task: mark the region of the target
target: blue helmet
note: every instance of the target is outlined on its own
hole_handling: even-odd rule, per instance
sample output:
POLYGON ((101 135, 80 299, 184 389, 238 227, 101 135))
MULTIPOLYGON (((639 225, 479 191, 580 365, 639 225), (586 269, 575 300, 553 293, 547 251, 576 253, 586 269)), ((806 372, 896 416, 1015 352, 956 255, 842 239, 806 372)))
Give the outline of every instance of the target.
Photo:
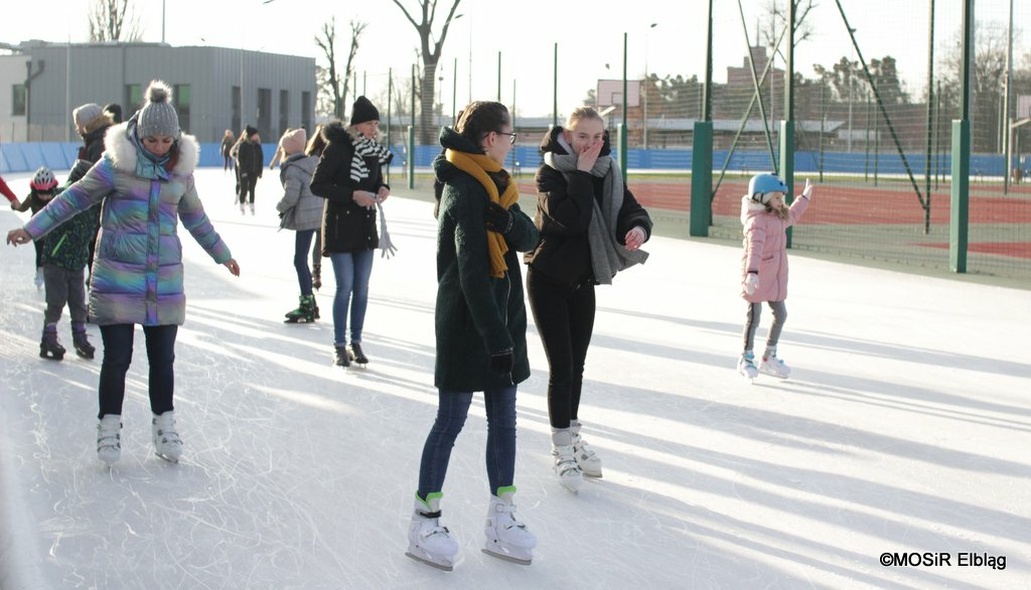
POLYGON ((777 176, 770 174, 759 174, 752 177, 749 182, 748 191, 748 195, 752 200, 766 205, 770 199, 769 193, 779 192, 787 194, 790 190, 783 181, 777 176))

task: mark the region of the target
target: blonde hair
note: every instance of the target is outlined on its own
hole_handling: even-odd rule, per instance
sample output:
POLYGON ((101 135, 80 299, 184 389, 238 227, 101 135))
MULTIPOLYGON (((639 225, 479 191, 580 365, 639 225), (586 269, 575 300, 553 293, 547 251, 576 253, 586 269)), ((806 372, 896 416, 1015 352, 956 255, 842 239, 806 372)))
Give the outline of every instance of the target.
POLYGON ((573 110, 566 119, 565 126, 566 129, 570 129, 576 125, 580 120, 587 119, 595 119, 604 122, 604 120, 600 113, 592 107, 588 106, 581 106, 573 110))

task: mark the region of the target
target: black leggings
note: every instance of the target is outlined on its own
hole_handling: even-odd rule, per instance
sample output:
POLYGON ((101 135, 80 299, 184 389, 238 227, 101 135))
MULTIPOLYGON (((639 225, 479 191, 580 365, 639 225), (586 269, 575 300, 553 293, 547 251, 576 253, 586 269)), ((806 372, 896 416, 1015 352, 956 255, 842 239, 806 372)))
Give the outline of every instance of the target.
POLYGON ((593 331, 596 304, 594 284, 585 285, 571 291, 529 267, 526 277, 527 294, 533 315, 549 365, 548 400, 549 420, 553 428, 569 428, 572 421, 577 421, 586 356, 593 331))
POLYGON ((249 194, 249 203, 253 204, 254 202, 255 189, 258 178, 255 174, 248 174, 247 176, 240 179, 239 188, 239 202, 242 206, 247 200, 249 194))

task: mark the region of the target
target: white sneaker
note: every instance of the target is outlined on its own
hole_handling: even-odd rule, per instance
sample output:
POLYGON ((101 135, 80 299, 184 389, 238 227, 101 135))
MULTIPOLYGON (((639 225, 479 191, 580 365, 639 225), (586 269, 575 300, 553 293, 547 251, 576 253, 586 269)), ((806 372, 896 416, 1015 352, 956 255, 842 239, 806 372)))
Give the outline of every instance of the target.
POLYGON ((458 551, 458 543, 452 538, 448 529, 438 523, 441 513, 439 507, 442 494, 432 492, 425 503, 416 493, 415 505, 409 529, 408 536, 409 545, 405 555, 416 560, 445 571, 452 571, 458 551))
POLYGON ((174 411, 168 411, 158 415, 154 415, 152 419, 152 435, 156 455, 171 462, 177 462, 182 453, 183 445, 176 427, 174 411))
POLYGON ((785 379, 790 375, 791 369, 782 360, 777 357, 775 352, 769 352, 764 356, 759 368, 759 372, 779 378, 785 379))
POLYGON ((602 463, 600 458, 597 454, 582 438, 578 431, 579 427, 573 427, 572 444, 576 462, 585 477, 602 478, 602 463))
POLYGON ((524 565, 530 565, 532 561, 532 550, 537 544, 537 539, 527 528, 525 524, 515 518, 514 513, 516 508, 513 502, 514 486, 499 488, 500 496, 492 496, 485 526, 486 541, 482 551, 487 554, 524 565))
POLYGON ((745 352, 740 358, 737 367, 738 373, 750 380, 754 380, 758 375, 758 369, 754 362, 754 354, 750 352, 745 352))
POLYGON ((583 482, 583 473, 581 468, 577 463, 573 446, 571 428, 553 429, 552 436, 553 447, 552 451, 553 467, 563 486, 572 492, 576 493, 583 482))
POLYGON ((122 425, 119 415, 106 414, 100 419, 97 429, 97 453, 100 460, 108 465, 115 463, 120 459, 120 432, 122 425))

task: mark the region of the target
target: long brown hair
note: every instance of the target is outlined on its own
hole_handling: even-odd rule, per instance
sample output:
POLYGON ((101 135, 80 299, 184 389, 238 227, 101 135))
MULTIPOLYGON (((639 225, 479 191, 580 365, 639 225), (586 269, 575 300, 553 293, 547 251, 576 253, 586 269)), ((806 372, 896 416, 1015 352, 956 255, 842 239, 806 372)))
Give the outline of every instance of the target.
POLYGON ((313 155, 320 156, 328 143, 323 135, 323 124, 317 124, 313 132, 312 136, 309 140, 304 150, 304 154, 307 156, 313 155))
POLYGON ((482 141, 490 132, 501 132, 502 128, 511 121, 507 107, 502 103, 490 101, 474 101, 463 109, 454 128, 457 133, 468 140, 474 145, 482 148, 482 141))

